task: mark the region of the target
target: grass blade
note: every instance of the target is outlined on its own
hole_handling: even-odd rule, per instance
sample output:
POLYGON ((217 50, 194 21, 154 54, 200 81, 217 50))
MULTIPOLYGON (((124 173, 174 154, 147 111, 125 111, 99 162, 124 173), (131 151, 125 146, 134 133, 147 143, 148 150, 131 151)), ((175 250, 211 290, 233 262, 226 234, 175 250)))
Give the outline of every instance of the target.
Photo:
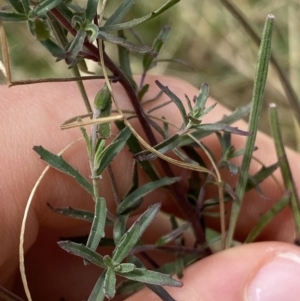
POLYGON ((245 152, 241 166, 241 173, 237 184, 236 191, 237 199, 233 202, 231 212, 227 241, 227 247, 231 246, 235 230, 236 224, 238 218, 244 195, 247 182, 250 165, 258 128, 258 121, 262 107, 264 91, 266 82, 271 51, 271 40, 274 21, 274 15, 268 15, 265 24, 262 36, 262 39, 259 51, 253 90, 252 105, 249 121, 249 131, 253 135, 248 136, 245 148, 245 152))
POLYGON ((290 193, 287 193, 278 201, 276 203, 272 208, 260 217, 256 225, 251 231, 248 235, 244 243, 250 243, 254 241, 261 232, 266 225, 281 211, 290 203, 290 199, 291 197, 290 193))
POLYGON ((271 105, 270 103, 269 114, 270 118, 271 130, 274 141, 278 159, 279 161, 279 166, 281 170, 282 177, 284 181, 286 189, 291 193, 291 207, 296 229, 296 239, 300 241, 300 211, 299 196, 297 190, 291 171, 287 158, 282 139, 279 125, 277 111, 276 106, 273 102, 271 105))

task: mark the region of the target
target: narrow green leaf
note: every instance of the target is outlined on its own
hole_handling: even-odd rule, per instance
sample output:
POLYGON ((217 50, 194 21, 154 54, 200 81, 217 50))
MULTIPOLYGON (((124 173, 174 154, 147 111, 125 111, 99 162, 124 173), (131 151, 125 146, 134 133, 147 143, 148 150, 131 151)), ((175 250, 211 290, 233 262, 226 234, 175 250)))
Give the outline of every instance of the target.
POLYGON ((9 13, 1 12, 0 10, 0 19, 1 21, 16 22, 26 21, 28 18, 27 16, 23 14, 13 13, 9 13))
POLYGON ((181 179, 177 177, 171 178, 166 177, 159 180, 150 182, 140 187, 133 192, 126 196, 122 202, 118 205, 117 209, 117 213, 118 215, 127 213, 127 212, 131 211, 139 205, 141 198, 148 194, 157 188, 172 184, 180 180, 181 179))
POLYGON ((250 243, 254 241, 262 231, 266 225, 268 225, 275 216, 280 212, 289 204, 291 199, 291 195, 290 193, 286 193, 281 199, 277 201, 271 209, 264 214, 260 216, 259 220, 258 221, 255 226, 248 235, 244 243, 250 243))
POLYGON ((75 37, 72 41, 67 50, 68 56, 67 54, 68 64, 71 66, 73 66, 76 58, 80 51, 82 50, 85 39, 87 34, 85 30, 78 30, 76 35, 75 37))
POLYGON ((65 58, 66 56, 66 51, 50 39, 46 39, 48 40, 43 40, 39 42, 51 53, 51 55, 55 57, 59 60, 61 60, 65 58))
MULTIPOLYGON (((207 83, 203 83, 201 86, 199 93, 195 100, 195 104, 194 109, 197 108, 201 111, 203 111, 205 107, 205 105, 209 96, 209 87, 207 83)), ((193 115, 195 118, 199 118, 200 116, 201 115, 197 116, 193 115)))
POLYGON ((97 175, 101 175, 104 170, 108 166, 118 153, 119 153, 126 143, 127 139, 130 137, 131 133, 130 129, 126 127, 121 131, 120 132, 111 144, 104 149, 98 156, 95 156, 95 167, 97 171, 97 175))
POLYGON ((153 65, 153 61, 158 55, 161 49, 165 43, 169 35, 170 31, 170 26, 165 26, 159 33, 158 35, 153 42, 152 46, 153 50, 151 53, 146 54, 143 58, 143 66, 144 72, 147 72, 153 65))
MULTIPOLYGON (((131 69, 130 60, 130 52, 125 48, 119 45, 118 46, 118 52, 119 64, 121 69, 125 74, 130 81, 135 90, 137 90, 137 85, 134 80, 133 77, 131 69)), ((126 40, 126 38, 124 33, 121 29, 119 32, 118 30, 118 37, 119 37, 126 40)))
POLYGON ((113 255, 112 260, 119 263, 128 255, 131 250, 136 244, 139 239, 140 235, 140 222, 136 221, 130 228, 122 237, 113 252, 113 255))
POLYGON ((113 298, 115 295, 116 291, 115 286, 116 288, 116 279, 115 272, 112 270, 114 269, 108 268, 105 274, 104 285, 104 292, 105 296, 109 299, 113 298))
POLYGON ((125 273, 133 271, 135 267, 135 265, 131 263, 121 263, 118 267, 117 271, 119 271, 123 273, 125 273))
POLYGON ((138 46, 140 45, 136 45, 128 41, 127 40, 103 31, 99 31, 98 34, 98 38, 111 43, 121 46, 127 49, 127 50, 141 54, 144 54, 149 52, 153 49, 151 47, 144 45, 138 46))
POLYGON ((106 212, 107 214, 106 200, 102 197, 98 197, 96 200, 95 207, 95 211, 92 225, 88 240, 86 246, 92 250, 96 250, 100 242, 101 238, 105 236, 104 228, 105 230, 106 212))
POLYGON ((91 250, 84 245, 82 244, 78 244, 74 242, 70 241, 59 241, 58 244, 60 247, 69 253, 82 258, 94 264, 103 268, 106 268, 106 266, 101 255, 91 250))
POLYGON ((90 183, 75 169, 62 158, 62 156, 58 156, 52 153, 45 149, 41 146, 34 146, 33 148, 34 150, 41 158, 43 160, 47 163, 52 167, 74 178, 86 191, 92 195, 93 195, 93 189, 91 183, 90 183))
POLYGON ((170 275, 168 275, 153 271, 142 268, 137 268, 132 271, 127 273, 116 272, 118 274, 128 279, 129 279, 150 284, 166 286, 178 287, 182 287, 182 282, 172 278, 170 275))
POLYGON ((249 121, 249 131, 253 134, 247 137, 245 152, 241 166, 241 173, 237 183, 236 190, 237 199, 232 204, 230 220, 227 238, 227 246, 230 247, 232 242, 238 217, 244 196, 250 165, 258 128, 258 121, 260 116, 263 100, 264 91, 266 82, 271 51, 271 40, 274 21, 274 15, 268 15, 265 24, 262 36, 261 45, 259 51, 257 63, 256 72, 253 90, 252 105, 249 121))
POLYGON ((249 175, 246 187, 246 191, 248 191, 256 187, 262 182, 266 179, 277 169, 279 164, 277 163, 275 163, 267 167, 266 166, 262 166, 259 171, 258 171, 253 175, 249 175))
POLYGON ((182 225, 173 230, 169 233, 162 236, 156 241, 156 245, 160 246, 165 245, 169 243, 177 238, 183 234, 185 230, 189 228, 190 227, 190 223, 186 223, 182 225))
MULTIPOLYGON (((156 150, 163 154, 167 153, 167 152, 172 150, 178 146, 179 146, 182 138, 179 134, 176 134, 168 138, 155 146, 154 147, 156 150)), ((147 150, 137 153, 133 156, 135 160, 142 161, 153 160, 157 158, 157 156, 151 152, 147 150)))
POLYGON ((238 134, 236 135, 250 136, 251 134, 251 132, 241 130, 236 127, 233 127, 226 124, 218 123, 207 124, 209 123, 205 124, 201 124, 193 127, 192 130, 196 130, 207 131, 211 132, 211 133, 219 131, 225 131, 229 133, 238 134))
POLYGON ((118 243, 113 253, 113 260, 117 262, 121 262, 129 253, 136 244, 146 229, 153 220, 157 214, 160 208, 160 204, 154 204, 147 209, 135 222, 130 228, 122 237, 118 243))
POLYGON ((24 299, 22 299, 11 292, 2 286, 0 286, 0 300, 3 301, 24 301, 24 299))
POLYGON ((94 18, 97 13, 97 9, 99 0, 88 0, 87 5, 85 12, 86 22, 88 23, 92 23, 94 18))
POLYGON ((35 8, 31 10, 30 15, 31 18, 35 17, 39 17, 44 15, 49 12, 49 11, 57 6, 62 2, 65 0, 45 0, 41 2, 40 3, 40 4, 35 7, 35 8))
POLYGON ((20 0, 9 0, 9 1, 12 6, 18 13, 23 14, 25 13, 23 6, 20 0))
POLYGON ((158 87, 172 100, 179 110, 181 114, 183 121, 184 125, 186 126, 188 123, 188 117, 185 109, 183 105, 183 102, 172 92, 170 90, 167 86, 163 86, 157 79, 155 82, 158 87))
POLYGON ((282 136, 280 128, 279 123, 276 105, 272 103, 269 108, 269 115, 272 135, 274 140, 278 161, 285 187, 291 194, 291 203, 292 212, 295 224, 296 232, 297 239, 300 239, 300 209, 299 196, 296 184, 293 177, 289 163, 287 157, 284 145, 282 140, 282 136))
POLYGON ((114 25, 106 23, 104 27, 100 28, 100 30, 111 31, 120 30, 130 28, 155 18, 173 6, 177 3, 181 1, 179 0, 169 0, 162 6, 158 9, 140 18, 129 21, 124 23, 116 24, 114 24, 118 22, 113 22, 114 25))
POLYGON ((228 125, 233 123, 247 116, 249 113, 251 109, 252 104, 250 101, 250 103, 246 105, 235 109, 230 115, 226 116, 223 117, 219 122, 224 124, 228 124, 228 125))
POLYGON ((55 208, 53 207, 49 204, 47 204, 50 209, 56 213, 70 217, 90 222, 91 223, 92 223, 94 218, 94 214, 93 212, 79 209, 75 209, 71 207, 63 208, 55 208))
POLYGON ((22 4, 25 14, 28 15, 30 11, 30 0, 20 0, 22 4))
POLYGON ((103 301, 105 297, 104 290, 104 283, 106 271, 103 271, 101 275, 98 279, 89 297, 88 301, 103 301))
POLYGON ((107 20, 105 24, 105 26, 112 25, 117 23, 120 22, 131 9, 135 3, 137 1, 135 0, 123 0, 121 4, 119 6, 114 12, 107 20))
POLYGON ((127 214, 125 215, 117 215, 114 225, 113 234, 114 240, 116 245, 117 245, 122 237, 125 233, 126 231, 126 225, 129 215, 127 214))
POLYGON ((144 232, 146 229, 154 219, 158 212, 159 212, 161 205, 158 203, 148 207, 148 209, 136 220, 140 222, 140 225, 139 230, 140 228, 139 236, 141 237, 144 232))

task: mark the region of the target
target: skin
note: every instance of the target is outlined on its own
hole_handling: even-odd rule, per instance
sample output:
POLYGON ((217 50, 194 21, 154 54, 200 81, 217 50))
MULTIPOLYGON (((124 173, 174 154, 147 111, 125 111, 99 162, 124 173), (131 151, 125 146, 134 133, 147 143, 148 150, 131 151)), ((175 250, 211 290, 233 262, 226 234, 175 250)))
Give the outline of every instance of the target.
MULTIPOLYGON (((1 99, 0 105, 2 128, 0 139, 1 150, 0 197, 0 238, 0 284, 24 297, 18 270, 18 248, 20 227, 24 210, 29 194, 45 165, 32 150, 33 145, 41 145, 55 153, 82 136, 77 128, 61 132, 59 125, 68 118, 85 113, 81 99, 74 83, 50 83, 9 88, 1 85, 0 90, 1 99)), ((81 235, 86 234, 89 228, 87 224, 54 214, 45 204, 49 203, 56 208, 68 206, 93 210, 93 200, 71 179, 54 170, 50 170, 39 187, 30 210, 26 228, 25 247, 27 254, 25 260, 29 286, 34 300, 59 300, 63 296, 69 301, 86 299, 99 275, 99 269, 91 265, 84 268, 80 259, 68 254, 57 246, 56 242, 61 236, 81 235)), ((249 276, 280 250, 292 251, 300 255, 297 247, 292 244, 295 237, 294 226, 290 209, 286 208, 274 220, 259 237, 260 242, 241 246, 215 254, 187 268, 183 280, 185 286, 181 289, 168 289, 176 300, 232 300, 243 300, 249 280, 249 276), (222 285, 218 284, 221 275, 222 285), (271 248, 272 252, 265 252, 271 248)), ((270 177, 260 187, 268 199, 264 199, 254 191, 247 193, 236 231, 236 238, 242 240, 256 223, 259 216, 271 207, 282 196, 282 192, 270 177)), ((132 169, 132 160, 130 155, 123 152, 113 164, 120 194, 125 193, 130 183, 130 176, 132 169)), ((63 155, 66 160, 80 170, 86 177, 90 176, 84 143, 78 143, 63 155)), ((259 132, 256 144, 259 148, 254 155, 267 165, 276 162, 276 156, 271 138, 259 132)), ((139 211, 145 210, 150 203, 161 202, 164 211, 183 217, 182 213, 174 203, 173 197, 161 190, 144 199, 146 200, 139 211)), ((158 78, 183 100, 186 93, 191 98, 199 91, 187 83, 175 78, 158 78)), ((164 215, 159 215, 155 222, 146 233, 145 241, 151 243, 170 228, 168 220, 164 215)), ((110 210, 114 212, 115 206, 109 180, 105 176, 100 183, 100 192, 106 199, 110 210)), ((174 106, 167 106, 155 112, 158 117, 164 116, 179 126, 180 115, 174 106)), ((117 99, 123 109, 129 109, 128 99, 120 86, 114 83, 114 91, 117 99)), ((298 184, 299 156, 291 150, 287 149, 288 158, 292 163, 292 171, 298 184)), ((219 104, 205 119, 205 122, 211 122, 230 112, 219 104)), ((142 290, 127 300, 159 300, 156 296, 146 290, 142 290)), ((89 98, 93 99, 102 83, 91 81, 86 83, 89 98)), ((215 137, 210 137, 203 142, 213 150, 216 156, 221 154, 215 137)), ((149 99, 156 95, 158 89, 154 83, 155 77, 149 77, 146 81, 150 84, 149 99)), ((234 135, 233 142, 237 149, 244 147, 245 137, 234 135)), ((186 188, 187 171, 174 167, 174 172, 183 177, 182 190, 186 188)), ((217 230, 220 223, 208 219, 206 223, 217 230)), ((236 179, 228 173, 223 173, 224 178, 233 184, 236 179)), ((241 130, 247 130, 247 124, 241 121, 236 124, 241 130)), ((261 168, 255 161, 251 166, 252 173, 261 168)), ((155 259, 162 264, 168 257, 161 255, 155 259)), ((215 189, 208 188, 207 195, 215 195, 215 189)), ((274 173, 282 185, 280 171, 274 173)), ((142 134, 140 127, 136 121, 131 122, 142 134)), ((193 242, 190 234, 186 238, 188 244, 193 242)), ((158 102, 167 101, 168 97, 162 96, 158 102)), ((141 174, 141 182, 145 182, 145 177, 141 174)), ((210 104, 216 101, 209 99, 210 104)))

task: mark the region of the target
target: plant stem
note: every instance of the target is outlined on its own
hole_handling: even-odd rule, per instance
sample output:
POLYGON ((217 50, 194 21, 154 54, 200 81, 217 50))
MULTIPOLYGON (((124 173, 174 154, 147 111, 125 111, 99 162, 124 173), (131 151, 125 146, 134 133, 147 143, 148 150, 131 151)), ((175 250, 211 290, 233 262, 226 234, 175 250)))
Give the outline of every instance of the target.
MULTIPOLYGON (((117 67, 113 61, 109 58, 104 51, 104 61, 105 65, 114 75, 118 77, 118 80, 123 87, 130 100, 139 121, 148 139, 150 144, 154 146, 157 142, 150 126, 146 120, 144 112, 140 103, 136 92, 128 79, 121 69, 117 67)), ((198 218, 189 203, 186 197, 177 183, 171 185, 174 193, 174 197, 179 208, 183 213, 187 219, 191 221, 197 242, 201 244, 205 242, 205 235, 198 218)), ((50 11, 60 23, 74 36, 76 36, 76 30, 71 25, 68 19, 60 12, 58 8, 55 8, 50 11)), ((84 45, 89 52, 89 58, 98 62, 100 61, 99 51, 95 46, 86 40, 84 45)), ((174 177, 174 174, 170 166, 166 161, 159 159, 160 164, 168 177, 174 177)))

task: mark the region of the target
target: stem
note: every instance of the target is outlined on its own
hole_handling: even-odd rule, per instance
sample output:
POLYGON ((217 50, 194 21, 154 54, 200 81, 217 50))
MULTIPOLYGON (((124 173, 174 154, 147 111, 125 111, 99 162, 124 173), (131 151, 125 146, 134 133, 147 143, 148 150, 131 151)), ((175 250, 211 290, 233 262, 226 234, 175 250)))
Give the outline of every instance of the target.
MULTIPOLYGON (((135 90, 126 76, 114 63, 107 55, 104 51, 104 61, 105 65, 114 75, 118 77, 120 83, 123 87, 130 100, 133 107, 136 113, 138 119, 151 145, 156 145, 157 143, 156 139, 148 122, 146 122, 145 113, 142 108, 135 90)), ((198 218, 195 214, 182 190, 177 183, 171 185, 174 192, 174 197, 179 208, 183 213, 187 219, 191 221, 197 242, 201 244, 205 242, 205 235, 204 231, 201 226, 198 218)), ((52 8, 51 12, 60 23, 74 36, 76 35, 76 31, 71 25, 68 19, 61 13, 57 7, 53 9, 52 8)), ((100 61, 99 51, 94 45, 90 43, 86 40, 84 44, 85 48, 89 51, 89 58, 98 62, 100 61)), ((174 177, 174 174, 170 166, 166 161, 159 159, 159 162, 166 175, 169 177, 174 177)))

